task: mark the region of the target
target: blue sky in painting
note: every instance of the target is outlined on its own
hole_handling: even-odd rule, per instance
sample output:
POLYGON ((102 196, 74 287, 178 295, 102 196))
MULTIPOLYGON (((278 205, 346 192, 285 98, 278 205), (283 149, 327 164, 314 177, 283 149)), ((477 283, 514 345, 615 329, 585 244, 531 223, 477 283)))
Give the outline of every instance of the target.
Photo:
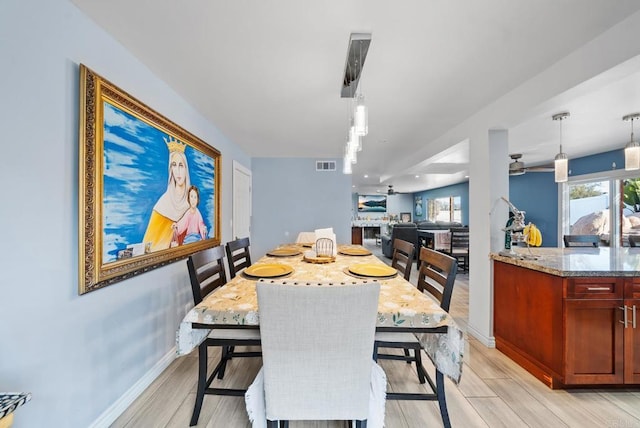
MULTIPOLYGON (((103 263, 114 262, 118 251, 134 244, 141 243, 154 205, 159 197, 166 191, 168 178, 168 150, 164 140, 170 137, 165 133, 111 104, 104 102, 104 156, 103 209, 103 263)), ((199 208, 211 237, 214 233, 214 162, 212 158, 188 145, 185 151, 188 163, 191 184, 198 186, 201 200, 199 208)))

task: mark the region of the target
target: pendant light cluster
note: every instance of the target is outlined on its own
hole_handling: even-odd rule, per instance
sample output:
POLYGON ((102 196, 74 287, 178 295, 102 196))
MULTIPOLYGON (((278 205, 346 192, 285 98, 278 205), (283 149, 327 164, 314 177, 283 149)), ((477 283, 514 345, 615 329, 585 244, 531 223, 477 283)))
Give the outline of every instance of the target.
POLYGON ((368 134, 368 113, 366 105, 364 103, 364 97, 360 93, 356 98, 355 107, 350 108, 349 117, 349 128, 347 136, 343 166, 343 173, 347 174, 351 174, 352 170, 352 164, 357 163, 357 153, 362 151, 362 138, 368 134))
POLYGON ((566 182, 568 179, 568 158, 567 154, 562 151, 562 121, 571 115, 569 112, 564 112, 553 115, 552 118, 554 120, 558 120, 560 123, 560 148, 559 152, 555 157, 554 162, 555 182, 559 183, 562 182, 566 182))
MULTIPOLYGON (((623 116, 622 120, 631 122, 631 131, 630 140, 626 145, 624 150, 625 160, 625 170, 640 170, 640 143, 634 139, 633 125, 633 121, 640 118, 640 113, 634 113, 623 116)), ((558 120, 560 123, 560 151, 555 157, 554 163, 555 177, 555 182, 559 183, 568 181, 568 155, 562 151, 562 121, 570 116, 569 112, 562 112, 552 116, 553 120, 558 120)))
POLYGON ((343 174, 352 174, 352 165, 357 163, 357 153, 362 150, 362 138, 368 134, 368 113, 367 108, 362 90, 362 85, 359 86, 362 70, 371 40, 371 34, 357 33, 352 33, 350 37, 349 47, 345 67, 345 72, 342 85, 341 96, 350 99, 348 113, 348 129, 343 166, 343 174))

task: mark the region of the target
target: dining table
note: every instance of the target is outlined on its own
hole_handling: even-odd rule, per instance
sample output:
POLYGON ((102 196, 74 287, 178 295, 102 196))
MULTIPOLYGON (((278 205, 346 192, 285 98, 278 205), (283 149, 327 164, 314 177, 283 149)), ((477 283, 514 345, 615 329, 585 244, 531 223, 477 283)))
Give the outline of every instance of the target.
POLYGON ((376 327, 377 331, 394 332, 412 332, 416 334, 423 348, 439 371, 457 384, 461 378, 464 343, 463 333, 449 313, 442 309, 436 301, 420 291, 400 275, 390 275, 384 270, 390 268, 385 263, 360 245, 338 245, 337 255, 329 260, 314 259, 311 249, 299 244, 287 244, 268 252, 250 267, 252 272, 257 272, 258 276, 251 276, 241 273, 213 292, 187 313, 179 326, 176 336, 177 355, 186 355, 199 346, 214 328, 259 328, 259 312, 256 287, 260 272, 267 272, 271 275, 283 273, 276 277, 277 281, 303 286, 320 282, 330 285, 336 285, 360 282, 368 277, 362 275, 371 270, 374 276, 367 279, 379 281, 380 289, 376 327), (376 278, 378 269, 387 275, 376 278))

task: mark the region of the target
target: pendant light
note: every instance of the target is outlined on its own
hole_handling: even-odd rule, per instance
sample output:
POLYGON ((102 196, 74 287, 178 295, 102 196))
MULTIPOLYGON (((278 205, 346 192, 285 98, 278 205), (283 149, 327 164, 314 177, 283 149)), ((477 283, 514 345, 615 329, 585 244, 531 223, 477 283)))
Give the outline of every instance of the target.
POLYGON ((352 174, 352 164, 351 160, 350 155, 347 148, 345 151, 345 153, 343 161, 343 174, 352 174))
POLYGON ((567 154, 562 151, 562 121, 571 115, 569 112, 563 112, 553 115, 552 118, 554 120, 558 120, 560 123, 560 149, 559 153, 555 157, 554 164, 555 178, 555 182, 559 183, 568 181, 568 158, 567 154))
POLYGON ((621 119, 631 122, 631 132, 630 141, 626 144, 624 152, 625 154, 625 170, 636 170, 640 169, 640 144, 638 141, 634 141, 633 124, 633 120, 640 118, 640 113, 628 114, 621 119))
POLYGON ((354 122, 356 134, 360 137, 366 136, 368 132, 368 113, 367 108, 364 101, 364 97, 361 92, 356 99, 356 105, 354 117, 354 122))

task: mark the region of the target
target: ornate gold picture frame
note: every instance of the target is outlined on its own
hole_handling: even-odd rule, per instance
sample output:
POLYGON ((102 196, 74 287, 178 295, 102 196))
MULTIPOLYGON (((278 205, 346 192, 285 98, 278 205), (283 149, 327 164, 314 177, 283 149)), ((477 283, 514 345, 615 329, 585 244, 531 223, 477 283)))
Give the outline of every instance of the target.
POLYGON ((220 198, 221 156, 220 152, 98 75, 84 65, 80 65, 79 176, 79 293, 83 294, 179 260, 195 252, 220 244, 220 198))

